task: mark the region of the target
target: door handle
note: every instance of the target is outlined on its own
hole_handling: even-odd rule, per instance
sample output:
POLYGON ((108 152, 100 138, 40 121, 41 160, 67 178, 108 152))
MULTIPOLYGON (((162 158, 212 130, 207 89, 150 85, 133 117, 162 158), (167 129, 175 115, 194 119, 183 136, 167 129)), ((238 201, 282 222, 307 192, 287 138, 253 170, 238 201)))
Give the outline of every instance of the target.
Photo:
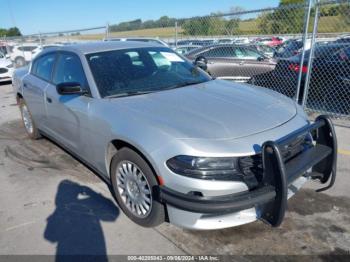
POLYGON ((46 99, 48 103, 52 103, 52 99, 48 97, 46 97, 46 99))
POLYGON ((238 63, 240 64, 238 65, 244 65, 244 62, 242 61, 238 63))

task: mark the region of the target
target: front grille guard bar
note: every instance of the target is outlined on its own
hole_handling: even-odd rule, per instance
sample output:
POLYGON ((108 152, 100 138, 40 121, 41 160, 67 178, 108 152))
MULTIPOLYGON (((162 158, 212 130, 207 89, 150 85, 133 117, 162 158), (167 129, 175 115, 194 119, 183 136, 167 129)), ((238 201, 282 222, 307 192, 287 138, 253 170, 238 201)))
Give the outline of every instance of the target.
POLYGON ((315 191, 320 192, 331 188, 334 184, 336 176, 337 150, 337 143, 335 131, 332 122, 328 116, 322 115, 317 117, 315 123, 304 128, 292 134, 277 141, 268 141, 263 144, 262 153, 264 172, 263 183, 266 185, 271 185, 275 187, 276 195, 275 200, 267 204, 262 206, 261 219, 264 220, 273 226, 279 226, 283 220, 287 206, 288 187, 289 181, 287 175, 287 169, 282 157, 281 148, 289 144, 298 137, 310 133, 312 134, 316 144, 325 148, 331 149, 329 154, 312 166, 311 178, 318 179, 324 184, 330 179, 330 183, 325 187, 321 188, 315 191))

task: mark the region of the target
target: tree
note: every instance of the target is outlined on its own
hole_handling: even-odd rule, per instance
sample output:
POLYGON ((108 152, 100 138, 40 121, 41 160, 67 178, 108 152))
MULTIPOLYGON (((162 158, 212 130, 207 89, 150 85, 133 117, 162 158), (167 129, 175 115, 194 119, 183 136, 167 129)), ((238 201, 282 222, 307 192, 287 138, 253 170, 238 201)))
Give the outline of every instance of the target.
POLYGON ((261 33, 268 34, 278 34, 295 33, 299 33, 303 31, 304 15, 305 11, 303 7, 304 0, 280 0, 279 8, 269 12, 265 12, 257 18, 258 27, 261 33))
POLYGON ((22 35, 20 31, 17 27, 11 27, 13 28, 5 29, 0 28, 0 36, 8 36, 6 37, 20 36, 22 35))
POLYGON ((241 15, 239 14, 245 10, 243 7, 238 6, 234 6, 230 8, 230 14, 233 14, 229 16, 229 20, 227 22, 225 26, 225 30, 227 35, 236 35, 240 33, 239 30, 239 24, 241 20, 241 15))
POLYGON ((341 4, 339 14, 340 12, 340 15, 345 24, 350 25, 350 2, 345 3, 341 4))

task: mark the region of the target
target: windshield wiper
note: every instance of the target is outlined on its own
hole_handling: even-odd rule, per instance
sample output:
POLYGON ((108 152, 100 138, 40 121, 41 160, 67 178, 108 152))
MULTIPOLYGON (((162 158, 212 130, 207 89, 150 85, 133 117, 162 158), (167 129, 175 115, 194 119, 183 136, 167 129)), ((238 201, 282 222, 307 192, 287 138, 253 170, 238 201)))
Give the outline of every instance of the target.
POLYGON ((127 91, 129 92, 125 92, 113 95, 107 96, 104 98, 113 98, 124 97, 138 95, 146 94, 154 92, 155 91, 127 91))
POLYGON ((164 89, 165 90, 173 89, 178 88, 184 87, 186 86, 199 84, 204 83, 207 81, 201 82, 203 81, 193 81, 191 82, 187 82, 176 84, 172 86, 170 86, 164 89))

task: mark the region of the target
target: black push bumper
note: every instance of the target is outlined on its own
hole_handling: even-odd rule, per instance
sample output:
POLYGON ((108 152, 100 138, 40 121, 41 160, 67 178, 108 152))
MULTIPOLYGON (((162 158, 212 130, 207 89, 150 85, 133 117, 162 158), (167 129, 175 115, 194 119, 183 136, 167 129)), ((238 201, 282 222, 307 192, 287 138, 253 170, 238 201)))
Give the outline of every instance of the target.
POLYGON ((234 212, 258 206, 261 211, 260 218, 273 226, 279 226, 283 220, 287 205, 288 187, 295 180, 306 173, 311 168, 312 172, 307 174, 315 179, 319 179, 321 183, 326 183, 330 181, 328 186, 317 190, 318 192, 326 190, 334 185, 336 174, 337 150, 337 143, 336 136, 332 122, 328 116, 319 116, 314 123, 292 134, 277 141, 267 141, 262 145, 263 176, 261 185, 253 190, 234 194, 217 197, 206 197, 179 193, 163 186, 160 187, 160 200, 165 203, 183 210, 200 213, 213 213, 234 212), (281 151, 297 138, 308 133, 314 134, 315 145, 304 151, 286 163, 283 159, 281 151))

